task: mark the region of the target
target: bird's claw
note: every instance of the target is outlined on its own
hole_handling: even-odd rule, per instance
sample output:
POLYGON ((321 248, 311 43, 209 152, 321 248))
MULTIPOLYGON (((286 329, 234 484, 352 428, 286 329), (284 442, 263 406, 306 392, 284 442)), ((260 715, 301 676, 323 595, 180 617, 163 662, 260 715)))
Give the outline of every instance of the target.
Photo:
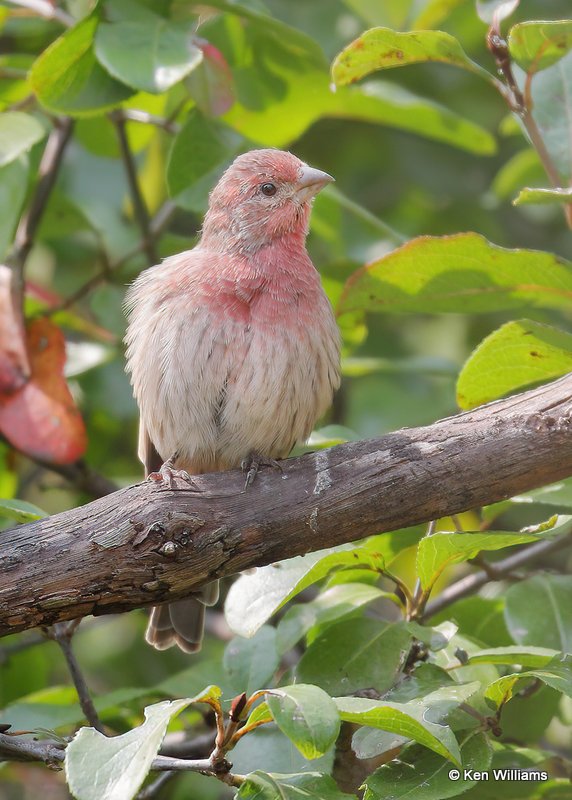
POLYGON ((176 488, 175 479, 183 480, 191 488, 199 492, 199 488, 189 473, 185 470, 179 469, 175 469, 169 462, 165 462, 158 471, 150 473, 147 479, 157 484, 162 484, 167 486, 172 489, 176 488))
POLYGON ((283 473, 283 469, 280 463, 276 460, 253 452, 245 459, 241 463, 241 470, 246 473, 245 485, 243 491, 246 491, 254 482, 261 467, 265 466, 270 467, 283 473))

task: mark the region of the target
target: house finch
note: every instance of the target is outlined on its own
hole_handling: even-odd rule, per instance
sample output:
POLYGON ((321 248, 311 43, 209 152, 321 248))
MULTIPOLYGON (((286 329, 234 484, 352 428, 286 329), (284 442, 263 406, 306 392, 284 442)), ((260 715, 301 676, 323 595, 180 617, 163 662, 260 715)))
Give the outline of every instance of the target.
MULTIPOLYGON (((330 305, 305 246, 312 199, 333 177, 309 166, 290 153, 265 148, 239 155, 212 190, 200 240, 194 249, 175 255, 140 275, 128 292, 127 366, 140 412, 139 456, 154 479, 170 482, 173 475, 191 475, 240 467, 249 468, 249 483, 261 462, 287 457, 296 442, 306 440, 316 421, 328 407, 339 384, 340 335, 330 305)), ((188 653, 200 649, 205 606, 216 602, 219 587, 212 583, 188 599, 153 608, 145 639, 160 650, 175 644, 188 653)))

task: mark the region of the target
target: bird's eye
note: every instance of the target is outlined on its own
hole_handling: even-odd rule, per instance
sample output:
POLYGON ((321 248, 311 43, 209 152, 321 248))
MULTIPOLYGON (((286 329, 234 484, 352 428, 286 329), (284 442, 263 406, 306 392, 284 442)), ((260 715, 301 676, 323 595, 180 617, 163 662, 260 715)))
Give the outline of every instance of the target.
POLYGON ((274 183, 263 183, 261 187, 261 192, 266 196, 270 197, 276 194, 277 188, 274 183))

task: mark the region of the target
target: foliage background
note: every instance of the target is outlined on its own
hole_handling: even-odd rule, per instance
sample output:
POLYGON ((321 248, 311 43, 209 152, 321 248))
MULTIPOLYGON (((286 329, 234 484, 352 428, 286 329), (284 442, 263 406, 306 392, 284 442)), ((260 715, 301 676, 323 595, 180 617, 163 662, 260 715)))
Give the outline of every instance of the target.
MULTIPOLYGON (((487 26, 477 17, 473 2, 345 0, 273 0, 208 4, 226 10, 213 14, 191 2, 119 2, 102 5, 104 15, 136 19, 145 8, 192 26, 200 14, 200 36, 217 46, 230 67, 207 74, 204 65, 166 91, 135 94, 125 105, 173 122, 167 127, 128 120, 125 124, 143 197, 152 216, 168 202, 169 220, 156 244, 159 257, 194 246, 209 188, 236 151, 255 146, 281 146, 336 177, 336 186, 316 201, 308 247, 334 304, 348 275, 412 237, 476 231, 501 247, 542 249, 566 257, 571 236, 558 205, 513 207, 511 200, 524 185, 547 185, 542 170, 500 96, 474 74, 442 64, 428 63, 372 75, 367 104, 359 88, 351 101, 342 90, 325 103, 328 65, 345 45, 373 24, 407 31, 423 13, 436 12, 439 28, 458 37, 469 56, 493 72, 494 65, 485 43, 487 26), (445 112, 429 123, 424 112, 433 103, 484 129, 460 132, 456 147, 446 140, 452 128, 445 112), (371 107, 371 95, 391 104, 392 124, 384 124, 382 105, 371 107), (418 99, 419 109, 412 115, 405 111, 404 88, 418 99), (195 102, 207 114, 199 120, 192 114, 195 102), (177 138, 178 126, 187 124, 186 136, 177 138), (275 28, 273 19, 293 28, 275 28)), ((425 424, 456 411, 455 382, 462 364, 485 336, 516 315, 511 312, 433 314, 428 306, 425 313, 352 315, 344 324, 348 358, 343 385, 327 423, 347 430, 326 428, 321 440, 370 437, 404 426, 425 424)), ((28 315, 59 305, 139 245, 141 233, 118 144, 116 126, 106 110, 90 111, 89 103, 76 120, 72 139, 26 266, 28 315)), ((140 249, 69 307, 51 316, 65 329, 71 389, 86 422, 89 442, 85 460, 93 469, 122 486, 139 481, 142 469, 135 456, 137 413, 124 370, 122 304, 126 286, 150 260, 140 249)), ((204 652, 191 660, 175 650, 159 654, 143 644, 144 612, 86 622, 73 641, 89 685, 105 709, 105 722, 121 731, 138 723, 145 700, 190 696, 215 680, 232 694, 245 688, 221 664, 230 633, 221 611, 212 612, 204 652)), ((0 646, 0 705, 17 728, 56 728, 65 732, 81 720, 62 654, 53 641, 26 647, 36 637, 24 635, 5 639, 0 646)), ((45 128, 66 109, 65 76, 50 85, 50 75, 25 78, 29 67, 63 31, 61 22, 45 20, 11 4, 0 6, 0 107, 30 112, 45 128)), ((570 701, 546 687, 524 703, 514 702, 506 711, 506 736, 513 741, 570 756, 570 701)), ((59 475, 0 442, 0 497, 25 499, 52 513, 91 499, 59 475)), ((18 216, 33 188, 45 140, 43 136, 15 161, 0 168, 0 246, 7 256, 18 216)), ((277 730, 245 738, 233 755, 236 771, 292 772, 321 766, 305 761, 277 730)), ((39 767, 0 767, 0 796, 11 799, 68 797, 62 776, 39 767)), ((188 774, 174 781, 165 797, 207 800, 225 796, 226 789, 209 778, 188 774)), ((570 2, 524 0, 512 20, 567 17, 570 2)), ((547 509, 525 504, 511 506, 502 519, 502 529, 514 530, 545 518, 547 509)), ((499 594, 490 625, 478 635, 485 646, 510 644, 502 618, 503 594, 499 594)), ((571 311, 525 307, 521 316, 567 329, 571 311)), ((146 50, 122 46, 125 69, 142 76, 148 63, 146 50)), ((406 550, 392 569, 405 581, 414 583, 414 551, 406 550)), ((71 0, 61 8, 78 20, 92 9, 85 0, 71 0)), ((461 521, 471 531, 479 521, 469 513, 461 521)), ((471 627, 469 606, 456 616, 471 627)), ((463 565, 446 574, 446 583, 462 574, 463 565)), ((569 603, 563 614, 570 633, 572 628, 569 603)), ((559 557, 558 570, 566 574, 569 561, 559 557)))

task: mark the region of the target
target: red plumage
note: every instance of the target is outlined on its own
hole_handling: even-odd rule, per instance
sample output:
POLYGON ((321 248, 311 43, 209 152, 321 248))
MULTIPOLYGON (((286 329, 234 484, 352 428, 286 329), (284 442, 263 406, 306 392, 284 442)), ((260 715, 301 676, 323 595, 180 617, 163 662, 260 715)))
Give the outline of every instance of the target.
MULTIPOLYGON (((157 469, 152 457, 155 453, 175 468, 193 474, 237 467, 254 454, 271 459, 286 457, 296 442, 306 439, 317 419, 325 412, 339 383, 339 334, 331 308, 305 246, 312 198, 332 178, 309 167, 290 153, 274 150, 257 150, 236 158, 211 193, 200 242, 194 249, 169 258, 141 274, 128 293, 127 363, 141 415, 140 455, 148 470, 157 469)), ((205 603, 216 602, 216 593, 208 585, 204 592, 185 601, 153 611, 146 639, 161 649, 175 643, 189 652, 200 648, 205 603)))

